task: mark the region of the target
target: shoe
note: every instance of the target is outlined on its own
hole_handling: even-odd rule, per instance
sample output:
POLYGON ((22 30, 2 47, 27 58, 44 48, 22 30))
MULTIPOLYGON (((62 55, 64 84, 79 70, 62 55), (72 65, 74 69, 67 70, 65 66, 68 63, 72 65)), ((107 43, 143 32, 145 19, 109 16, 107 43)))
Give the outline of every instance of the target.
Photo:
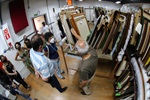
POLYGON ((63 88, 62 89, 61 93, 67 90, 67 86, 63 88))
POLYGON ((66 73, 64 72, 64 71, 60 73, 62 74, 66 73))
POLYGON ((26 90, 30 91, 31 89, 28 87, 26 90))
POLYGON ((28 84, 28 88, 31 88, 30 84, 29 86, 28 84))
POLYGON ((83 95, 89 95, 91 94, 87 94, 83 91, 80 93, 83 95))
POLYGON ((35 100, 39 100, 36 98, 32 99, 35 100))
POLYGON ((61 79, 65 79, 64 75, 61 79))
POLYGON ((30 97, 30 94, 27 94, 27 97, 30 97))

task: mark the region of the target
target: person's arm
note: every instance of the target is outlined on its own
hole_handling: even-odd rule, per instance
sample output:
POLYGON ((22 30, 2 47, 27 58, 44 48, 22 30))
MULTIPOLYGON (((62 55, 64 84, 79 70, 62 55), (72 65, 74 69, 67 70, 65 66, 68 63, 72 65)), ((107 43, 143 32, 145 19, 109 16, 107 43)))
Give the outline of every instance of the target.
POLYGON ((37 78, 41 77, 43 81, 47 82, 48 80, 48 78, 44 78, 35 68, 35 74, 37 78))
POLYGON ((81 36, 78 35, 74 29, 75 28, 71 28, 71 33, 79 40, 83 40, 81 36))
POLYGON ((47 25, 49 32, 51 32, 50 27, 47 25))
POLYGON ((17 52, 15 57, 15 61, 23 61, 23 59, 18 59, 19 53, 17 52))
POLYGON ((27 48, 27 46, 24 42, 24 47, 27 48))
POLYGON ((23 50, 25 50, 29 51, 30 49, 26 47, 22 47, 23 50))
POLYGON ((17 75, 17 73, 14 69, 14 73, 9 73, 4 65, 2 66, 7 75, 17 75))
POLYGON ((34 67, 35 73, 36 78, 37 78, 41 77, 42 79, 43 80, 47 82, 48 80, 48 78, 44 78, 34 67))
POLYGON ((43 51, 44 55, 48 57, 48 51, 46 46, 45 46, 42 51, 43 51))
POLYGON ((33 70, 35 70, 35 74, 36 78, 39 78, 40 77, 40 73, 35 69, 33 70))

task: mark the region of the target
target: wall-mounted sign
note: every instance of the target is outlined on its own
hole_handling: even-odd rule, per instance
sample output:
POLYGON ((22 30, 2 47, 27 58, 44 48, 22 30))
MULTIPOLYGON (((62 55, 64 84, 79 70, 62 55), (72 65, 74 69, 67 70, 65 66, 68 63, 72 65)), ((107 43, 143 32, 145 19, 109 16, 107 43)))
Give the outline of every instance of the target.
POLYGON ((67 0, 67 3, 70 7, 72 4, 72 0, 67 0))
POLYGON ((2 27, 4 37, 9 48, 13 48, 13 44, 14 46, 12 39, 9 29, 7 23, 3 25, 3 29, 2 27))

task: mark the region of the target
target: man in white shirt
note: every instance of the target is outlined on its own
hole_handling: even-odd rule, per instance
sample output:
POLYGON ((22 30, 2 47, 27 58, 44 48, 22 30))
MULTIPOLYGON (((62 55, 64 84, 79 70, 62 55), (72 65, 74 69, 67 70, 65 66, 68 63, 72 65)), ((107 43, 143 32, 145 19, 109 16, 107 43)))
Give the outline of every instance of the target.
POLYGON ((48 32, 50 32, 50 30, 49 26, 44 23, 46 22, 42 22, 43 27, 42 27, 41 31, 41 35, 42 33, 43 35, 48 32))

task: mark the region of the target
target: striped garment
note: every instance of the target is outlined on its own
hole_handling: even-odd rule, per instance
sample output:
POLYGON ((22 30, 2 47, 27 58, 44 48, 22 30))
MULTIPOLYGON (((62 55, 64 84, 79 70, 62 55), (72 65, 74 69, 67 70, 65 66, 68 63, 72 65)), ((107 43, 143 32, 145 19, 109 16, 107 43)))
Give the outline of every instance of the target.
POLYGON ((50 59, 45 56, 44 53, 35 51, 34 52, 33 47, 30 51, 30 56, 32 63, 34 67, 44 78, 49 78, 47 77, 53 76, 54 72, 54 67, 50 59))

